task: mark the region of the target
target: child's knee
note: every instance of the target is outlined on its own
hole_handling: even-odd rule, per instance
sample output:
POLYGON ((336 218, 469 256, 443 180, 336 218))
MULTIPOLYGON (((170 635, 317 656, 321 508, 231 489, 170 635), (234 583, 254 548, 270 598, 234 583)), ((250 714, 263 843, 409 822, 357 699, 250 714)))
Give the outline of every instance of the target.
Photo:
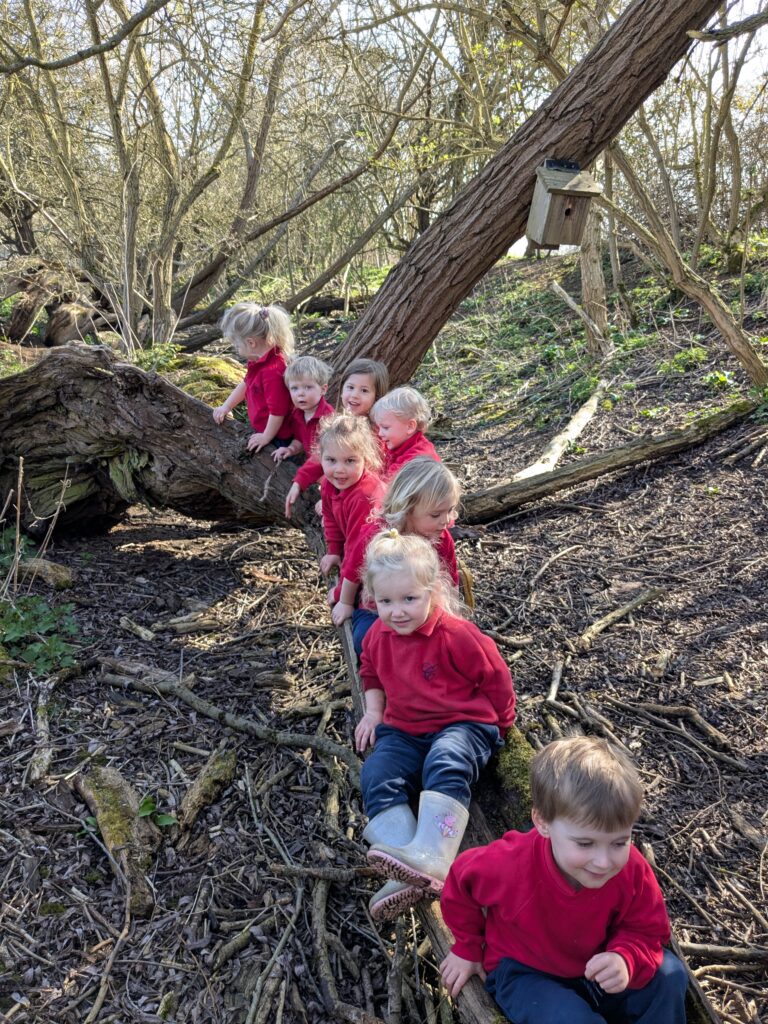
POLYGON ((662 963, 658 969, 656 977, 660 985, 672 995, 683 996, 688 986, 688 975, 684 965, 677 956, 668 950, 664 950, 662 963))

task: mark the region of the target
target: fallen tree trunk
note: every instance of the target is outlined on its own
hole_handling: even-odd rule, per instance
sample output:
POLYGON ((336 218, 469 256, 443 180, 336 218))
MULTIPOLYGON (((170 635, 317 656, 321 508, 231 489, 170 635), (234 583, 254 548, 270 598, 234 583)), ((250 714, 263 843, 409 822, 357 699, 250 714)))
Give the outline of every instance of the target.
MULTIPOLYGON (((33 535, 42 535, 55 515, 58 528, 80 532, 114 524, 129 505, 137 502, 171 508, 198 518, 240 517, 255 525, 283 521, 284 499, 292 481, 293 467, 285 464, 276 467, 269 453, 249 454, 245 447, 249 427, 231 421, 219 426, 214 423, 210 408, 181 391, 162 377, 118 361, 107 348, 73 347, 54 350, 28 371, 0 380, 0 508, 11 491, 20 508, 21 527, 33 535)), ((313 520, 310 502, 297 506, 293 520, 299 527, 313 520)))
POLYGON ((462 503, 462 520, 471 523, 489 522, 506 514, 519 506, 542 498, 572 486, 604 475, 680 452, 696 446, 746 418, 755 410, 757 404, 742 399, 725 410, 703 417, 687 426, 673 430, 656 438, 646 438, 555 470, 516 480, 512 480, 466 496, 462 503))

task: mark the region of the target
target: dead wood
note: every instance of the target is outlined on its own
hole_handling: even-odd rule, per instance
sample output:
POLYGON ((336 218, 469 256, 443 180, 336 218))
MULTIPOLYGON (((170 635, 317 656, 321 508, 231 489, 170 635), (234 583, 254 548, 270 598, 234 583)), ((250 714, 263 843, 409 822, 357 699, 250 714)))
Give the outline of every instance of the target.
POLYGON ((160 694, 178 699, 206 717, 263 741, 299 749, 309 748, 338 759, 349 767, 351 784, 359 787, 359 762, 351 750, 324 737, 311 734, 292 733, 264 726, 247 717, 235 715, 199 697, 169 673, 165 673, 137 663, 128 664, 109 658, 101 658, 100 663, 109 673, 108 679, 111 684, 151 694, 160 694))
POLYGON ((108 852, 113 869, 127 890, 129 907, 132 914, 141 917, 148 915, 154 907, 154 897, 146 876, 161 840, 159 829, 147 818, 139 816, 140 798, 133 788, 116 769, 108 767, 93 767, 87 775, 78 774, 74 780, 75 789, 85 801, 96 819, 103 842, 108 852))
POLYGON ((583 307, 578 304, 562 287, 559 283, 553 280, 550 283, 550 290, 578 315, 591 333, 604 344, 606 343, 605 334, 583 307))
POLYGON ((234 750, 229 750, 222 744, 210 757, 185 795, 180 805, 178 817, 179 826, 182 831, 188 831, 194 824, 202 810, 214 803, 223 790, 232 782, 236 771, 237 755, 234 750))
POLYGON ((655 600, 664 593, 664 588, 655 587, 643 592, 631 601, 609 613, 594 622, 584 631, 576 642, 576 647, 583 651, 588 650, 595 638, 611 626, 642 606, 655 600))
POLYGON ((77 574, 72 568, 55 563, 47 559, 35 557, 22 558, 19 564, 19 577, 23 580, 31 582, 39 577, 47 584, 57 589, 63 589, 73 586, 77 578, 77 574))
POLYGON ((512 480, 466 496, 462 504, 464 521, 472 523, 487 522, 498 518, 523 504, 540 499, 564 489, 599 477, 606 474, 679 453, 701 444, 749 416, 757 407, 752 401, 740 400, 722 411, 703 417, 687 426, 678 428, 656 438, 644 439, 582 460, 565 467, 517 481, 512 480))
MULTIPOLYGON (((283 508, 294 470, 284 463, 276 467, 268 452, 252 455, 245 450, 249 428, 233 421, 215 425, 210 409, 157 375, 118 361, 107 348, 78 346, 53 350, 27 371, 0 380, 0 496, 13 491, 23 529, 37 535, 45 533, 47 522, 58 510, 58 527, 83 532, 116 521, 130 504, 140 501, 155 506, 167 506, 197 518, 242 517, 255 524, 283 521, 283 508), (18 462, 23 457, 25 465, 24 494, 20 503, 16 491, 18 462)), ((301 526, 312 513, 310 501, 294 511, 294 521, 301 526)))

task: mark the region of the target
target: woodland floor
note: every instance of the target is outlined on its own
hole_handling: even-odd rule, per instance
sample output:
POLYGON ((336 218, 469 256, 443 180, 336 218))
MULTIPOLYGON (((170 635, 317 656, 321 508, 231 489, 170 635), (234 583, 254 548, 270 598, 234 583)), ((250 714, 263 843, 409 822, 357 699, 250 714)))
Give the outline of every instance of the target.
MULTIPOLYGON (((360 799, 343 764, 321 753, 255 741, 176 700, 123 689, 104 678, 104 659, 169 670, 218 707, 294 733, 319 733, 344 746, 352 741, 349 683, 323 600, 325 589, 299 531, 277 528, 254 531, 136 507, 106 536, 55 541, 46 556, 77 571, 76 587, 50 598, 75 602, 78 660, 92 667, 58 683, 46 700, 54 759, 44 785, 27 785, 40 684, 21 673, 2 684, 2 719, 21 724, 20 730, 0 729, 0 1009, 6 1020, 73 1023, 86 1020, 115 947, 99 1021, 272 1022, 319 1024, 334 1021, 321 963, 327 954, 340 1000, 386 1018, 390 964, 400 958, 407 978, 402 1024, 454 1020, 438 991, 434 966, 412 927, 374 929, 365 907, 376 882, 366 876, 360 799), (125 921, 125 899, 96 836, 81 825, 89 812, 69 786, 75 772, 110 763, 163 813, 173 813, 210 752, 222 741, 237 752, 236 780, 182 839, 170 828, 150 873, 156 904, 150 919, 125 921), (202 612, 188 633, 175 633, 167 623, 188 612, 202 612), (339 868, 338 881, 318 880, 295 868, 339 868), (227 943, 241 933, 248 944, 214 967, 227 943), (131 623, 153 630, 152 640, 138 639, 131 623)), ((765 427, 753 420, 684 455, 574 488, 483 528, 457 526, 458 552, 474 573, 479 626, 496 631, 515 674, 521 728, 536 746, 571 728, 610 733, 628 746, 642 769, 648 805, 636 833, 652 846, 678 941, 720 947, 688 959, 723 1021, 768 1022, 767 789, 768 624, 765 609, 768 533, 765 427), (585 652, 576 643, 589 624, 655 586, 663 594, 603 632, 585 652), (558 661, 564 666, 556 702, 545 702, 558 661), (751 961, 734 950, 752 946, 751 961)), ((560 376, 524 375, 531 353, 504 352, 497 289, 483 335, 484 291, 462 306, 453 333, 426 361, 417 381, 440 411, 436 443, 471 491, 530 463, 581 397, 567 386, 568 341, 560 343, 560 376)), ((690 312, 683 309, 647 344, 629 348, 611 368, 610 399, 579 440, 577 448, 590 454, 684 421, 690 412, 726 403, 706 376, 729 366, 729 391, 740 391, 738 372, 690 312), (707 359, 686 373, 659 372, 660 364, 702 343, 707 359)))

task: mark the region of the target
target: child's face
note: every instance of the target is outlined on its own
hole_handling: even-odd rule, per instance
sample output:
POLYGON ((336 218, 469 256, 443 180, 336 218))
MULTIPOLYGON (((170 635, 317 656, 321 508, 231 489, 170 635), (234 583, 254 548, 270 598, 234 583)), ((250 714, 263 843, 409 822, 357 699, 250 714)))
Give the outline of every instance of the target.
POLYGON ((351 374, 344 382, 341 397, 342 404, 345 410, 356 416, 367 415, 376 400, 376 393, 375 384, 372 375, 363 373, 351 374))
POLYGON ((322 386, 315 381, 307 378, 302 380, 292 380, 288 385, 289 390, 294 406, 305 411, 313 411, 318 405, 321 399, 327 390, 327 386, 322 386))
POLYGON ((416 582, 410 570, 380 572, 375 579, 373 587, 373 594, 379 616, 384 623, 400 635, 409 635, 422 626, 430 615, 432 604, 432 593, 416 582))
POLYGON ((363 457, 346 447, 329 442, 323 445, 321 463, 324 475, 337 489, 344 490, 356 484, 361 478, 364 472, 365 466, 363 457))
POLYGON ((379 414, 376 418, 376 424, 379 435, 389 450, 394 450, 415 434, 417 430, 417 422, 413 419, 403 419, 391 411, 379 414))
POLYGON ((599 889, 620 872, 627 863, 630 851, 631 828, 607 832, 583 826, 568 818, 559 817, 550 822, 545 822, 534 808, 533 820, 538 832, 550 839, 553 857, 557 866, 566 879, 576 888, 599 889))
POLYGON ((444 529, 448 528, 454 521, 456 509, 454 502, 450 500, 446 500, 436 505, 417 504, 411 512, 407 515, 405 523, 405 532, 419 535, 432 542, 436 542, 440 537, 444 529))

